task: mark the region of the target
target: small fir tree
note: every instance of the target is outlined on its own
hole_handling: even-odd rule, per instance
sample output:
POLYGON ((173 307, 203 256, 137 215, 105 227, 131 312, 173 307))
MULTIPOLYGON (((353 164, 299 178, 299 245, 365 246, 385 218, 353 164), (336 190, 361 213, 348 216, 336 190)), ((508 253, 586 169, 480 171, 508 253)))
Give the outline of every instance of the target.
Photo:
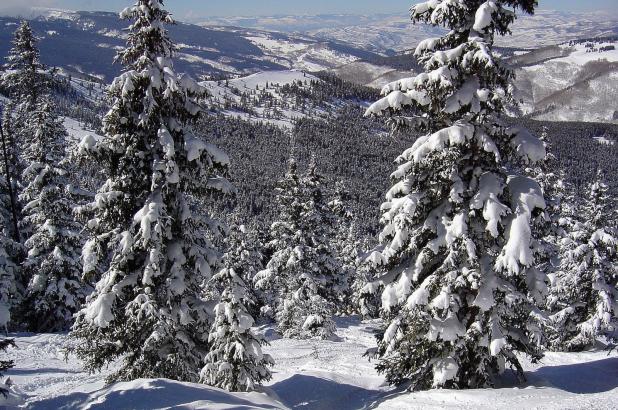
POLYGON ((264 269, 264 256, 261 251, 263 245, 259 237, 255 226, 243 225, 234 224, 231 228, 227 240, 227 249, 225 256, 229 268, 234 270, 235 274, 240 277, 247 286, 248 299, 247 297, 248 306, 246 306, 253 318, 260 314, 261 309, 265 304, 263 292, 253 286, 254 279, 257 273, 264 269))
POLYGON ((593 346, 598 338, 605 338, 610 345, 618 342, 618 238, 612 213, 615 208, 615 201, 608 196, 608 188, 599 173, 598 179, 589 186, 589 194, 584 202, 567 213, 562 223, 571 222, 568 226, 569 234, 562 242, 561 263, 549 300, 553 330, 550 334, 550 347, 555 350, 579 351, 593 346))
POLYGON ((205 365, 201 372, 201 382, 230 391, 251 391, 261 382, 270 380, 271 374, 269 369, 274 363, 270 356, 263 353, 261 347, 266 344, 265 339, 252 331, 254 320, 247 309, 247 305, 253 304, 246 284, 231 266, 237 266, 244 263, 233 254, 226 254, 226 267, 213 278, 223 290, 221 298, 215 309, 215 317, 209 335, 210 350, 206 356, 205 365))
POLYGON ((42 98, 25 127, 31 138, 22 155, 29 165, 25 170, 22 179, 26 185, 19 198, 24 205, 23 222, 31 227, 31 233, 25 242, 27 254, 23 263, 23 273, 27 280, 27 285, 22 316, 30 329, 38 332, 53 332, 67 330, 72 325, 73 315, 79 310, 89 290, 82 284, 80 254, 82 242, 80 233, 82 226, 76 221, 72 211, 73 207, 71 188, 62 162, 65 154, 65 140, 67 135, 61 120, 53 111, 50 100, 42 98))
MULTIPOLYGON (((0 352, 4 352, 10 347, 16 347, 14 339, 3 338, 0 342, 0 352)), ((3 372, 12 368, 16 365, 13 360, 0 360, 0 378, 3 374, 3 372)), ((0 385, 0 392, 5 398, 9 396, 9 391, 5 384, 1 383, 4 385, 0 385)))
POLYGON ((357 277, 357 265, 359 257, 358 248, 358 235, 353 213, 349 207, 349 203, 351 199, 350 195, 342 181, 336 183, 334 197, 328 204, 332 222, 332 231, 329 235, 332 246, 335 251, 341 270, 340 274, 341 281, 336 288, 336 302, 338 313, 352 313, 356 311, 354 301, 353 285, 357 277))
POLYGON ((20 252, 21 247, 19 243, 15 242, 12 237, 10 228, 11 224, 10 201, 8 198, 8 192, 4 178, 0 175, 0 210, 0 327, 6 331, 8 326, 11 321, 11 312, 15 306, 19 304, 21 299, 21 293, 17 281, 19 273, 16 259, 20 252))
POLYGON ((271 226, 271 235, 274 239, 268 244, 274 252, 266 268, 256 276, 256 284, 259 288, 271 291, 274 296, 277 325, 279 331, 284 337, 299 338, 307 338, 316 337, 324 339, 333 336, 335 326, 331 317, 335 309, 335 302, 342 285, 341 269, 328 242, 327 234, 331 229, 330 213, 322 191, 322 177, 315 171, 315 166, 311 166, 307 174, 301 178, 296 174, 296 164, 291 160, 289 169, 284 179, 280 182, 277 199, 280 207, 280 218, 271 226))

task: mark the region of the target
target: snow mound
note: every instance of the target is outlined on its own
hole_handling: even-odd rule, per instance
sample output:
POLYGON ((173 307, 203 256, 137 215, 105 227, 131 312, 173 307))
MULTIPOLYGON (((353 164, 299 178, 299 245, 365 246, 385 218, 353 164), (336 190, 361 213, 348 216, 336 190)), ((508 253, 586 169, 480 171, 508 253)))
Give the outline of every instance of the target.
POLYGON ((199 384, 185 383, 164 379, 140 379, 130 382, 117 383, 92 393, 76 393, 36 402, 31 405, 29 409, 88 410, 94 409, 137 410, 141 409, 148 410, 174 408, 220 410, 229 409, 241 410, 247 409, 285 409, 285 405, 263 393, 258 392, 244 393, 233 393, 199 384))

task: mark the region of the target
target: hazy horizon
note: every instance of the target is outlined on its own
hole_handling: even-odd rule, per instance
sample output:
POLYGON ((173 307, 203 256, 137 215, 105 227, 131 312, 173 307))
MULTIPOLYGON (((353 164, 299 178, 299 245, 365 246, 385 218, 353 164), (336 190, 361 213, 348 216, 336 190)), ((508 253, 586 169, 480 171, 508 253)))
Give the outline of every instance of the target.
MULTIPOLYGON (((341 1, 315 0, 311 2, 303 2, 299 0, 264 0, 257 3, 251 0, 223 1, 211 1, 207 4, 197 0, 182 0, 173 2, 169 1, 165 3, 168 9, 180 20, 195 21, 202 19, 238 17, 247 18, 254 18, 284 16, 309 16, 328 15, 407 14, 410 5, 418 2, 407 0, 383 0, 377 5, 372 0, 341 1)), ((102 11, 117 12, 134 2, 125 0, 109 0, 103 5, 100 1, 86 0, 3 0, 0 6, 0 14, 27 17, 35 16, 37 8, 46 8, 77 11, 102 11)), ((539 2, 539 10, 567 12, 610 12, 617 15, 615 0, 591 0, 585 3, 578 0, 548 0, 539 2)))

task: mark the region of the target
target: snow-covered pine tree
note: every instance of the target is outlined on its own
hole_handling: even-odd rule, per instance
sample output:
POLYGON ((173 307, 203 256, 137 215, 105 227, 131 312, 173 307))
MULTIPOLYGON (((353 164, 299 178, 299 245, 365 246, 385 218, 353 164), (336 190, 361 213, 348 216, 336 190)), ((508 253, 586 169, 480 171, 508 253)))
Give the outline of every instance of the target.
POLYGON ((26 165, 20 155, 29 138, 24 128, 30 114, 35 110, 38 99, 45 87, 44 68, 40 61, 40 57, 36 38, 28 21, 23 20, 14 33, 14 38, 4 66, 4 73, 0 78, 1 84, 8 90, 11 101, 5 108, 3 119, 6 137, 9 142, 7 152, 10 158, 11 170, 15 179, 15 186, 19 186, 21 174, 26 165))
POLYGON ((78 342, 74 350, 89 371, 95 371, 116 358, 123 358, 120 367, 108 377, 108 381, 163 377, 177 380, 198 381, 204 358, 208 351, 209 313, 202 297, 204 283, 219 264, 220 255, 211 241, 223 233, 221 224, 205 212, 207 197, 229 191, 233 188, 224 177, 230 159, 225 153, 192 133, 192 125, 202 110, 197 100, 206 92, 191 77, 174 73, 172 61, 175 49, 164 26, 173 22, 160 0, 140 0, 121 13, 121 18, 131 20, 126 46, 116 57, 126 68, 108 90, 113 104, 104 119, 104 138, 98 142, 90 141, 82 146, 102 168, 107 176, 90 207, 94 214, 88 225, 91 233, 83 251, 84 273, 88 275, 101 265, 106 266, 86 305, 78 314, 71 334, 78 342))
POLYGON ((2 78, 2 84, 9 92, 12 99, 18 102, 18 112, 28 112, 34 109, 44 86, 42 75, 43 66, 40 61, 39 51, 37 45, 37 40, 28 21, 24 20, 20 24, 15 32, 12 46, 6 59, 5 72, 2 78))
POLYGON ((73 316, 81 306, 89 289, 82 284, 80 256, 82 242, 80 232, 83 228, 75 219, 73 212, 73 203, 66 172, 62 163, 65 153, 65 142, 67 134, 61 120, 53 110, 51 100, 43 96, 30 116, 24 129, 30 137, 22 155, 28 166, 23 173, 22 180, 26 184, 19 198, 24 205, 23 220, 30 227, 32 232, 24 243, 28 254, 23 262, 23 275, 28 281, 21 315, 30 330, 40 332, 52 332, 68 330, 72 324, 73 316))
POLYGON ((322 191, 322 176, 317 173, 314 166, 310 166, 308 173, 301 178, 297 175, 295 162, 292 160, 285 178, 279 183, 277 199, 280 209, 279 220, 272 225, 270 247, 274 252, 265 269, 256 275, 256 286, 261 289, 270 291, 274 302, 278 330, 284 337, 297 338, 309 338, 316 337, 324 339, 331 337, 336 329, 331 317, 335 309, 334 302, 341 285, 340 267, 328 243, 327 233, 331 230, 327 204, 322 191))
POLYGON ((251 330, 255 321, 247 309, 247 305, 256 303, 251 300, 247 285, 231 266, 242 265, 242 260, 237 260, 236 255, 226 254, 226 267, 212 278, 224 290, 219 302, 215 308, 215 317, 211 328, 209 337, 210 349, 205 359, 205 365, 201 372, 201 382, 230 391, 251 391, 261 382, 270 380, 271 374, 269 369, 274 363, 270 356, 263 353, 261 347, 267 343, 264 338, 251 330))
POLYGON ((336 256, 341 267, 341 286, 339 286, 336 303, 338 312, 351 314, 356 311, 356 304, 354 303, 353 284, 357 277, 356 273, 357 269, 358 255, 358 233, 356 229, 353 212, 349 207, 350 195, 342 181, 337 181, 333 198, 328 204, 330 213, 331 213, 333 231, 329 235, 332 246, 336 252, 336 256))
POLYGON ((4 127, 6 110, 2 115, 0 126, 1 149, 0 154, 1 159, 0 170, 0 328, 7 330, 8 325, 11 321, 11 310, 20 304, 23 293, 23 287, 19 281, 20 275, 19 263, 23 248, 20 242, 18 227, 18 218, 17 199, 15 195, 15 185, 14 170, 12 166, 12 157, 9 153, 9 142, 4 127))
POLYGON ((284 293, 289 273, 286 266, 291 254, 291 250, 295 245, 296 234, 299 230, 302 209, 300 176, 297 171, 297 162, 291 158, 288 163, 288 169, 283 179, 277 182, 275 202, 279 211, 278 219, 270 226, 270 235, 271 239, 266 245, 266 251, 272 255, 269 260, 265 269, 258 272, 254 278, 254 283, 257 288, 264 292, 265 302, 261 312, 263 316, 274 318, 284 293))
POLYGON ((377 352, 380 358, 377 368, 393 384, 410 382, 410 389, 441 388, 471 388, 491 385, 508 363, 523 380, 523 371, 515 352, 525 352, 535 360, 541 357, 540 344, 541 334, 533 303, 539 290, 545 287, 545 279, 535 267, 534 241, 531 231, 532 217, 545 206, 541 188, 534 180, 506 172, 510 163, 539 161, 546 156, 543 143, 523 129, 508 127, 500 120, 506 105, 512 102, 509 82, 513 75, 492 50, 494 36, 508 33, 517 9, 533 14, 537 1, 432 0, 414 5, 411 9, 412 20, 446 28, 444 36, 421 41, 414 53, 426 71, 416 76, 388 84, 383 90, 385 97, 369 107, 367 114, 391 114, 390 123, 396 126, 408 126, 424 134, 397 159, 399 167, 392 175, 393 184, 382 207, 384 228, 380 238, 382 247, 369 257, 377 271, 388 271, 379 281, 386 285, 382 297, 382 309, 386 325, 379 339, 377 352))
POLYGON ((253 318, 260 314, 261 308, 265 305, 264 296, 260 290, 254 288, 253 283, 255 277, 258 272, 264 269, 264 256, 262 252, 263 245, 258 235, 256 226, 241 224, 236 223, 232 225, 226 241, 227 247, 224 258, 227 267, 234 270, 235 274, 240 277, 247 286, 247 290, 248 296, 246 301, 250 304, 246 307, 253 318))
POLYGON ((597 339, 603 337, 611 344, 618 342, 618 233, 615 229, 615 217, 616 201, 611 199, 608 194, 608 188, 599 172, 597 179, 590 185, 588 197, 568 215, 571 221, 568 237, 563 239, 563 251, 561 255, 561 264, 549 300, 554 330, 550 333, 550 347, 555 350, 579 351, 593 346, 597 339))

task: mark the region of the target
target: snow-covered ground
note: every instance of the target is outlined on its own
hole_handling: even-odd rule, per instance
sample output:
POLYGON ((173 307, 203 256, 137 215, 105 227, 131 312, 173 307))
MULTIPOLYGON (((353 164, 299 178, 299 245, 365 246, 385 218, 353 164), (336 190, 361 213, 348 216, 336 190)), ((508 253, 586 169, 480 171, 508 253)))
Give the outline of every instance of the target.
MULTIPOLYGON (((297 70, 278 70, 272 71, 260 72, 247 76, 225 81, 206 81, 201 83, 209 92, 211 103, 222 107, 225 100, 231 101, 240 104, 242 100, 242 94, 261 93, 269 94, 271 98, 280 102, 285 98, 280 91, 280 87, 296 83, 308 88, 311 81, 320 81, 316 76, 297 70)), ((251 103, 250 106, 253 111, 249 113, 232 109, 222 111, 225 115, 250 121, 268 123, 286 129, 292 129, 296 120, 310 116, 322 118, 328 115, 321 107, 307 108, 303 112, 295 103, 295 98, 288 96, 287 108, 278 107, 274 115, 269 99, 258 103, 251 103)))
POLYGON ((82 370, 78 360, 70 356, 65 359, 64 350, 68 342, 66 335, 52 334, 15 335, 18 348, 9 350, 8 356, 16 361, 16 367, 7 372, 16 388, 25 398, 24 408, 35 409, 219 409, 380 409, 615 409, 618 402, 618 355, 600 351, 568 354, 564 353, 548 353, 542 363, 535 365, 523 360, 529 382, 519 385, 507 374, 498 388, 461 391, 439 390, 411 393, 388 386, 363 354, 369 348, 375 346, 373 332, 378 326, 377 321, 362 321, 354 317, 338 319, 337 341, 291 340, 277 338, 270 327, 260 329, 271 339, 271 345, 265 350, 275 358, 274 377, 261 392, 245 393, 231 393, 201 385, 160 379, 136 381, 105 386, 103 378, 111 369, 104 370, 102 374, 89 375, 82 370))
MULTIPOLYGON (((589 44, 583 43, 575 44, 563 43, 555 51, 560 51, 559 55, 521 68, 517 70, 515 84, 525 103, 521 106, 525 114, 532 114, 535 119, 554 121, 616 122, 618 107, 615 102, 615 96, 618 91, 618 41, 599 41, 589 44)), ((538 52, 532 51, 530 56, 538 52)))

